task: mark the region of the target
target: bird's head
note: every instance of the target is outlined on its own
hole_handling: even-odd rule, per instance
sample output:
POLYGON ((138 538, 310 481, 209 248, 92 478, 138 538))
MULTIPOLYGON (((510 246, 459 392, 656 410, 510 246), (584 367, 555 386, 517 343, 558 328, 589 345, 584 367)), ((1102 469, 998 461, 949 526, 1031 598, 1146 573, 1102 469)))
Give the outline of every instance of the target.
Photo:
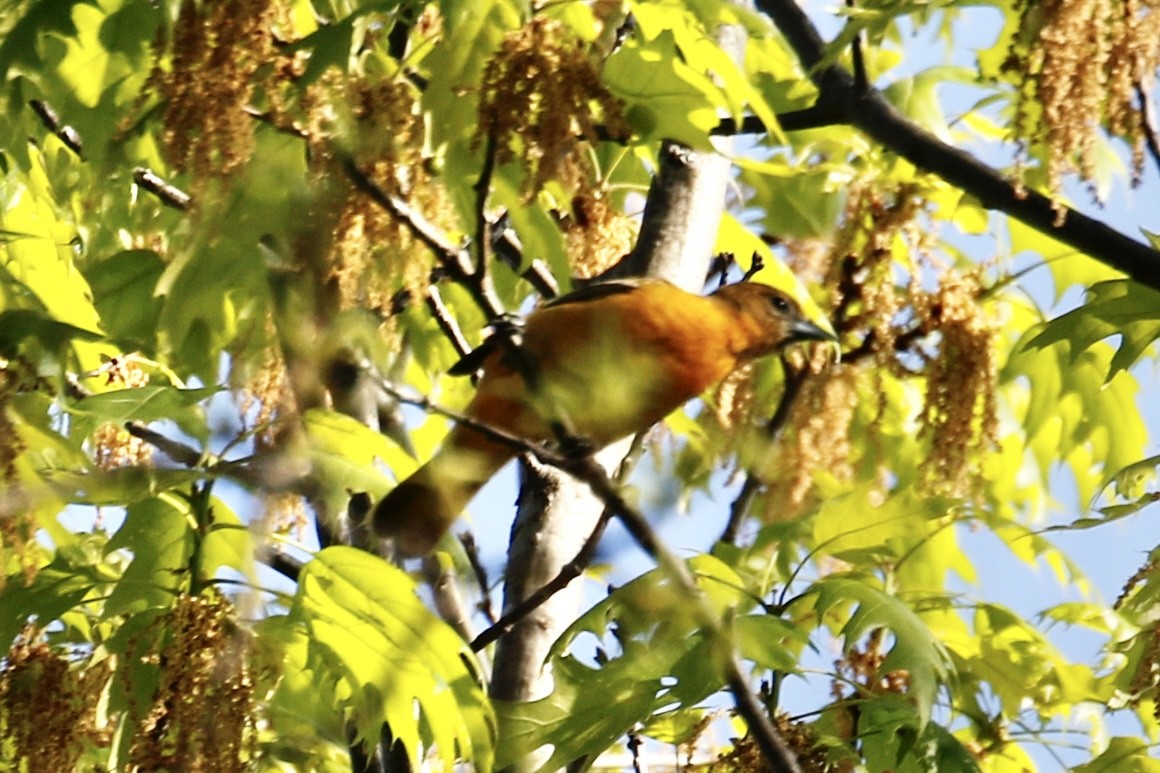
POLYGON ((755 282, 743 282, 722 287, 712 295, 736 310, 742 336, 738 355, 745 358, 762 357, 794 343, 813 341, 837 342, 837 337, 825 317, 810 319, 803 310, 802 305, 787 292, 769 285, 755 282))

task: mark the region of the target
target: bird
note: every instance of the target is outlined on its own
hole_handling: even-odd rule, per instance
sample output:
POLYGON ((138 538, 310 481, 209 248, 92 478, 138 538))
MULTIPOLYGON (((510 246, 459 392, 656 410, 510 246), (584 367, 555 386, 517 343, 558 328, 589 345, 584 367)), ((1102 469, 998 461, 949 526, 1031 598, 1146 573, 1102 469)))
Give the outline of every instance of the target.
MULTIPOLYGON (((771 285, 748 281, 725 285, 706 296, 689 293, 662 279, 636 278, 592 284, 548 302, 532 312, 524 322, 518 352, 488 339, 450 372, 483 372, 465 416, 528 441, 558 440, 561 428, 588 448, 597 449, 648 428, 743 365, 799 342, 837 340, 827 321, 811 321, 793 296, 771 285)), ((381 538, 390 538, 401 556, 416 557, 429 554, 479 489, 517 453, 517 449, 462 423, 455 426, 432 458, 378 501, 372 516, 373 531, 381 538)))

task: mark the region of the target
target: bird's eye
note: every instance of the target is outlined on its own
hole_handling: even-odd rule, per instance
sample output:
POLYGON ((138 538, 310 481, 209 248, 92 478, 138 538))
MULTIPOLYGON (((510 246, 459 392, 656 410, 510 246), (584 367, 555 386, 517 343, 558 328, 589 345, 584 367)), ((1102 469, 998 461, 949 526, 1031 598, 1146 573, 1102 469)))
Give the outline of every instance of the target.
POLYGON ((781 313, 788 313, 790 310, 790 303, 784 296, 778 295, 772 295, 770 301, 772 307, 777 311, 781 313))

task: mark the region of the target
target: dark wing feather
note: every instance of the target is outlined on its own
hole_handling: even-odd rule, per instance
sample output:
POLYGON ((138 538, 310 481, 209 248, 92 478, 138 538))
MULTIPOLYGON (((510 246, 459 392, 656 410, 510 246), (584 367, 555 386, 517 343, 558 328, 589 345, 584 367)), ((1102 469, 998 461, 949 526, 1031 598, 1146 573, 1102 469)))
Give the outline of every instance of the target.
POLYGON ((545 303, 542 308, 554 307, 572 303, 585 302, 632 291, 644 285, 665 281, 664 280, 648 277, 632 277, 590 284, 579 288, 545 303))

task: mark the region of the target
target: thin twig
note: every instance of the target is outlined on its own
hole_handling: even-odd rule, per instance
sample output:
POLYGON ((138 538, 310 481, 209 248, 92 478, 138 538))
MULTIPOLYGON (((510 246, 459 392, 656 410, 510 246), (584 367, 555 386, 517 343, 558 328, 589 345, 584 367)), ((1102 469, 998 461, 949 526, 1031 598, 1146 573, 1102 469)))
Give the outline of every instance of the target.
POLYGON ((148 168, 139 167, 134 169, 133 176, 134 182, 142 188, 154 194, 163 204, 180 211, 185 211, 190 207, 191 201, 190 195, 169 183, 148 168))
POLYGON ((459 356, 463 357, 470 353, 472 348, 464 335, 455 318, 451 315, 444 302, 438 287, 432 284, 427 287, 426 302, 429 310, 443 334, 452 344, 459 356))
MULTIPOLYGON (((801 131, 829 127, 847 123, 841 107, 819 97, 817 104, 802 109, 776 114, 778 126, 784 131, 801 131)), ((731 117, 724 117, 709 133, 714 136, 730 136, 752 134, 767 134, 770 130, 757 115, 745 115, 739 122, 731 117)))
POLYGON ((1135 89, 1140 105, 1142 131, 1144 135, 1145 144, 1154 162, 1160 171, 1160 138, 1158 134, 1156 117, 1152 102, 1142 83, 1136 82, 1135 89))
POLYGON ((272 553, 262 562, 278 573, 296 583, 297 583, 303 566, 301 561, 284 553, 276 551, 272 553))
MULTIPOLYGON (((870 86, 867 73, 862 45, 862 31, 859 30, 854 37, 851 46, 851 53, 855 88, 862 92, 867 91, 870 86)), ((853 8, 855 4, 853 0, 846 0, 846 7, 853 8)))
POLYGON ((517 623, 565 588, 585 571, 590 563, 611 516, 610 510, 605 509, 592 531, 576 553, 575 557, 561 567, 556 576, 514 606, 474 639, 470 644, 472 651, 479 652, 510 631, 517 623))
POLYGON ((252 107, 244 107, 243 111, 252 118, 280 133, 301 140, 308 141, 310 136, 307 130, 296 123, 292 121, 281 120, 271 111, 261 111, 252 107))
MULTIPOLYGON (((507 214, 499 217, 493 226, 492 249, 495 255, 514 271, 519 271, 524 262, 523 249, 513 231, 506 226, 507 214)), ((542 298, 549 299, 557 297, 560 291, 555 278, 543 260, 535 257, 521 272, 521 276, 532 285, 542 298)))
POLYGON ((203 454, 193 447, 167 437, 138 422, 125 422, 124 427, 129 434, 153 446, 164 453, 174 461, 191 468, 195 468, 203 464, 205 458, 203 454))
POLYGON ((386 191, 360 169, 352 157, 344 157, 344 167, 349 177, 358 189, 369 195, 372 199, 406 225, 415 237, 432 251, 449 276, 467 289, 478 306, 490 320, 503 316, 505 310, 490 280, 489 272, 480 272, 473 264, 469 251, 455 244, 437 227, 417 212, 403 199, 386 191))
POLYGON ((352 158, 347 157, 344 161, 344 169, 357 188, 370 196, 375 202, 398 218, 411 231, 414 236, 434 253, 441 264, 454 276, 458 278, 471 276, 472 270, 470 257, 466 251, 450 241, 442 231, 415 210, 403 199, 387 192, 365 173, 361 169, 352 158))
MULTIPOLYGON (((790 410, 795 402, 808 375, 808 370, 793 368, 787 356, 783 354, 781 359, 785 382, 782 395, 773 415, 766 424, 763 431, 766 436, 766 442, 774 443, 789 418, 790 410)), ((738 496, 731 505, 729 519, 718 541, 730 544, 736 544, 740 526, 748 512, 751 503, 761 486, 761 482, 757 475, 749 474, 746 479, 738 496)))
POLYGON ((28 104, 37 115, 46 128, 56 136, 71 150, 82 160, 84 160, 83 143, 81 136, 72 126, 63 123, 53 108, 41 99, 31 99, 28 104))
POLYGON ((490 596, 491 585, 487 570, 480 558, 478 546, 472 533, 465 531, 459 534, 458 538, 464 550, 476 579, 477 584, 480 589, 481 595, 477 608, 485 617, 491 626, 496 625, 496 619, 490 596))
POLYGON ((496 159, 496 142, 495 133, 489 131, 486 139, 483 164, 479 177, 473 186, 476 196, 476 230, 474 244, 476 251, 475 274, 478 281, 484 282, 489 281, 489 259, 491 247, 491 223, 487 215, 487 206, 496 159))
MULTIPOLYGON (((518 622, 566 587, 583 573, 590 564, 612 514, 606 507, 593 529, 572 560, 562 566, 556 576, 510 609, 488 629, 480 633, 471 643, 472 650, 478 652, 511 630, 518 622)), ((632 446, 618 467, 614 479, 618 485, 623 484, 639 460, 643 447, 643 435, 638 434, 634 439, 632 446)))

